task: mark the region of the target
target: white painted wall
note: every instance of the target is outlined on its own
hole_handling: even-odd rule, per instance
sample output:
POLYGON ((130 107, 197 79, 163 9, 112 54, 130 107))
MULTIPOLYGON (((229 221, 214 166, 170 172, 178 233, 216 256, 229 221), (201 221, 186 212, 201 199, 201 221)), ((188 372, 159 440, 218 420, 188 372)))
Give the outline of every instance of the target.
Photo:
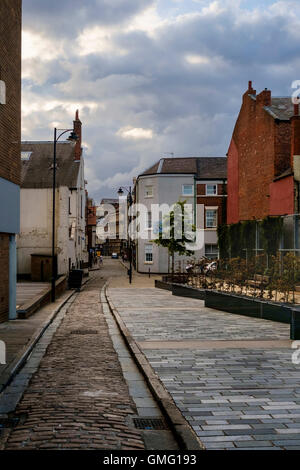
MULTIPOLYGON (((77 184, 77 188, 72 190, 67 187, 61 187, 56 189, 56 236, 55 243, 58 260, 58 274, 60 275, 68 273, 69 267, 69 257, 71 260, 71 266, 78 267, 81 260, 87 262, 87 254, 85 232, 86 219, 85 218, 85 210, 86 198, 84 178, 84 164, 82 159, 79 164, 80 168, 77 184), (69 236, 69 229, 72 224, 74 228, 71 239, 69 236), (69 215, 69 197, 71 204, 71 212, 69 215), (81 197, 82 199, 82 212, 81 209, 81 197)), ((52 189, 27 189, 21 188, 21 208, 20 233, 17 239, 17 258, 18 274, 30 274, 31 270, 31 254, 52 254, 52 189)))

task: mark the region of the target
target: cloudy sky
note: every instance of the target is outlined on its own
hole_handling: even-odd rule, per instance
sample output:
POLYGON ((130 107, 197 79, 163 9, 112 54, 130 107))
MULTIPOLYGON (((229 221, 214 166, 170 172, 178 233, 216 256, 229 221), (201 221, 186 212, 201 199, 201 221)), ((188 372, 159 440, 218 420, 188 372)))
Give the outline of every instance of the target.
POLYGON ((268 86, 276 96, 291 95, 291 82, 300 78, 299 40, 300 36, 300 0, 218 0, 23 0, 23 140, 51 140, 54 126, 69 128, 78 107, 83 124, 85 164, 89 193, 98 203, 101 197, 113 197, 120 185, 129 185, 134 177, 171 151, 176 156, 224 156, 228 148, 234 124, 248 80, 252 79, 254 87, 259 91, 268 86))

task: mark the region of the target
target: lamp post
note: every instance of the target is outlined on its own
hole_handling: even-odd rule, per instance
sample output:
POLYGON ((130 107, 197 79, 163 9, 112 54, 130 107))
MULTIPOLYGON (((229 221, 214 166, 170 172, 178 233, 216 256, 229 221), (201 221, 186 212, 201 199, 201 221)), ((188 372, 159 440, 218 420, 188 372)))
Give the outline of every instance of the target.
MULTIPOLYGON (((129 249, 129 260, 130 266, 128 272, 129 278, 129 282, 131 285, 132 281, 132 247, 131 238, 129 234, 129 225, 127 229, 127 234, 129 249)), ((130 207, 132 204, 132 195, 131 186, 128 188, 124 187, 120 187, 118 191, 118 195, 121 196, 124 194, 124 190, 127 191, 128 195, 128 199, 129 205, 130 207)))
POLYGON ((55 303, 55 288, 57 272, 56 273, 55 258, 55 218, 56 196, 56 171, 57 167, 56 163, 57 159, 57 143, 62 136, 68 132, 70 132, 70 137, 69 135, 68 140, 73 141, 77 141, 78 137, 75 133, 73 129, 60 129, 54 128, 54 141, 53 164, 53 184, 52 188, 53 196, 52 222, 52 267, 51 290, 51 301, 55 303))

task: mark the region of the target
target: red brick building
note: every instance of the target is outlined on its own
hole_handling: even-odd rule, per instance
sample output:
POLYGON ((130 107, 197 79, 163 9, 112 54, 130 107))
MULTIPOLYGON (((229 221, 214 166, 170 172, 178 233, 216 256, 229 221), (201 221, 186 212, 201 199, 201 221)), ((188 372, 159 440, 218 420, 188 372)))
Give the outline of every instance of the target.
POLYGON ((271 91, 266 89, 257 95, 252 86, 252 82, 249 82, 248 90, 244 93, 241 109, 234 130, 228 153, 228 190, 227 223, 231 224, 245 220, 262 219, 268 216, 291 215, 299 212, 299 184, 296 180, 300 155, 300 126, 299 105, 294 106, 290 97, 278 98, 272 97, 271 91))
POLYGON ((21 128, 21 0, 1 0, 0 5, 0 127, 0 251, 0 322, 10 319, 14 319, 16 315, 16 253, 15 234, 19 232, 20 178, 20 171, 21 161, 20 152, 21 128))

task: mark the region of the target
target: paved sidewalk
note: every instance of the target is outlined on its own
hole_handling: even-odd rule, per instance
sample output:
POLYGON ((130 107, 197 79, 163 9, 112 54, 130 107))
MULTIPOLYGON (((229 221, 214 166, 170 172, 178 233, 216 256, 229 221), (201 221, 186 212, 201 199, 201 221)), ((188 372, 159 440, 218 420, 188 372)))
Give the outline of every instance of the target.
POLYGON ((145 448, 141 431, 134 428, 130 422, 130 417, 137 412, 135 404, 129 394, 119 361, 108 331, 108 327, 100 304, 100 288, 103 283, 99 272, 77 297, 62 318, 41 362, 32 364, 32 368, 37 369, 32 378, 16 411, 19 416, 24 416, 23 420, 10 434, 5 449, 9 450, 24 449, 110 449, 135 450, 145 448))
POLYGON ((294 365, 291 360, 292 352, 288 325, 236 315, 205 308, 203 302, 199 300, 176 297, 169 292, 152 288, 119 288, 112 282, 109 289, 109 295, 131 333, 137 341, 179 408, 208 449, 300 449, 300 366, 294 365))

